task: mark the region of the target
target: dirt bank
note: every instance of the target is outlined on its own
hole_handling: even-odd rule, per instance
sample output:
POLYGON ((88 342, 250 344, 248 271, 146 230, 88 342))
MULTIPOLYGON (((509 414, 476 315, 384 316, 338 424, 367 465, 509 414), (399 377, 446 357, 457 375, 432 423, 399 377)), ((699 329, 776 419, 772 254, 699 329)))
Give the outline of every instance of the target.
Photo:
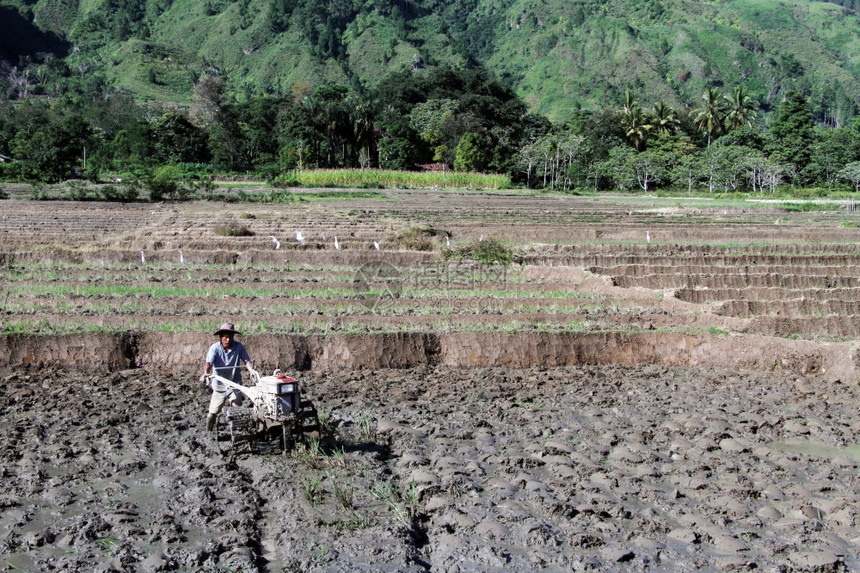
MULTIPOLYGON (((828 380, 856 381, 860 358, 856 343, 821 343, 813 345, 806 342, 772 337, 700 333, 632 332, 628 333, 407 333, 321 336, 271 335, 248 336, 243 339, 262 363, 285 369, 336 371, 346 369, 409 368, 440 365, 469 368, 496 366, 517 368, 569 366, 589 364, 635 366, 641 364, 724 367, 771 371, 781 370, 804 375, 819 375, 828 380)), ((209 335, 182 333, 121 333, 117 334, 47 336, 11 335, 0 338, 0 366, 49 365, 67 368, 92 369, 107 372, 139 367, 157 371, 185 370, 197 366, 212 340, 209 335)))

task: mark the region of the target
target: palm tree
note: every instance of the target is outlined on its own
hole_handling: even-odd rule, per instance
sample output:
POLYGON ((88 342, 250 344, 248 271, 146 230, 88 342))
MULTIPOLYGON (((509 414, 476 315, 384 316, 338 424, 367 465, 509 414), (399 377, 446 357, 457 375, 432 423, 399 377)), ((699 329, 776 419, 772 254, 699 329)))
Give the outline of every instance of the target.
POLYGON ((748 94, 746 90, 743 86, 737 86, 731 95, 725 95, 725 99, 728 103, 728 112, 726 118, 729 125, 733 130, 738 128, 745 124, 751 126, 753 121, 756 117, 756 103, 748 94))
POLYGON ((621 123, 626 135, 634 145, 637 150, 639 150, 647 137, 647 133, 653 126, 649 123, 649 119, 638 104, 630 90, 625 91, 625 101, 624 106, 621 111, 622 115, 621 123))
POLYGON ((621 111, 625 116, 630 114, 633 108, 638 107, 638 103, 630 89, 625 90, 625 100, 624 105, 621 111))
POLYGON ((723 124, 725 117, 725 106, 724 101, 720 96, 719 90, 715 88, 711 87, 703 94, 703 98, 704 103, 698 112, 694 120, 697 128, 708 133, 708 148, 710 145, 713 137, 720 134, 723 128, 723 124))
POLYGON ((647 114, 643 113, 640 107, 636 106, 631 109, 631 113, 622 120, 626 135, 634 145, 638 152, 641 148, 647 137, 647 133, 654 127, 650 123, 647 114))
POLYGON ((676 128, 680 125, 680 121, 677 117, 674 110, 661 100, 654 108, 651 118, 654 127, 658 133, 662 134, 666 133, 670 134, 674 132, 676 128))

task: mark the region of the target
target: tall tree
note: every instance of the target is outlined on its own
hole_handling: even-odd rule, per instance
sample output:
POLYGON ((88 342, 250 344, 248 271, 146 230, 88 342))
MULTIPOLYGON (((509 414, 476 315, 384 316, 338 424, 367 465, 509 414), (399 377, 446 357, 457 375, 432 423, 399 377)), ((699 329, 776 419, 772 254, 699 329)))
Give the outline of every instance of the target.
POLYGON ((461 138, 456 149, 456 154, 454 162, 454 168, 458 171, 482 171, 489 160, 486 144, 478 133, 472 132, 467 132, 461 138))
POLYGON ((794 167, 796 172, 801 171, 808 165, 815 142, 814 123, 810 107, 805 97, 800 93, 790 90, 778 107, 770 129, 771 139, 769 150, 772 156, 780 163, 789 164, 794 167))
POLYGON ((725 106, 724 101, 719 92, 716 88, 711 87, 702 95, 703 103, 696 114, 695 121, 696 126, 699 130, 707 133, 709 148, 713 138, 719 135, 723 129, 723 124, 725 117, 725 106))
POLYGON ((679 126, 680 122, 674 110, 664 102, 660 101, 654 108, 651 118, 651 122, 658 134, 673 134, 679 126))
POLYGON ((839 172, 848 164, 860 159, 860 135, 856 131, 844 128, 833 129, 825 128, 817 128, 819 134, 811 153, 809 162, 804 171, 804 175, 812 180, 825 182, 831 189, 839 178, 839 172))
POLYGON ((625 131, 625 135, 638 151, 640 150, 645 142, 648 133, 653 127, 650 122, 648 116, 644 113, 630 90, 625 91, 625 99, 622 111, 621 123, 625 131))
POLYGON ((756 103, 749 95, 744 86, 737 86, 732 93, 724 96, 728 104, 726 119, 729 127, 734 131, 744 125, 752 126, 752 122, 756 117, 756 103))

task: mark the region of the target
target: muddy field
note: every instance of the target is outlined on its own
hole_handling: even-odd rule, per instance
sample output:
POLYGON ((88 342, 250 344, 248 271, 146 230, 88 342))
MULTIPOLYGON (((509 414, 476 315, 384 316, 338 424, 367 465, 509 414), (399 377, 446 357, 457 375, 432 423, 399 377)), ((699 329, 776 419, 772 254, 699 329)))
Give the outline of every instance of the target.
POLYGON ((8 571, 651 571, 847 571, 860 567, 857 469, 860 464, 857 327, 860 231, 857 214, 836 205, 827 210, 802 211, 778 204, 387 191, 388 200, 295 202, 288 205, 187 203, 131 205, 4 200, 0 217, 2 291, 0 477, 0 569, 8 571), (228 440, 203 432, 208 393, 197 380, 211 331, 224 320, 235 321, 264 375, 279 367, 300 379, 321 414, 321 436, 284 453, 273 443, 256 443, 258 453, 233 452, 228 440), (496 238, 512 249, 515 263, 503 269, 443 261, 444 250, 496 238), (248 236, 225 236, 217 230, 230 223, 247 227, 248 236), (367 275, 385 262, 397 276, 367 275), (415 228, 433 229, 415 242, 415 228))

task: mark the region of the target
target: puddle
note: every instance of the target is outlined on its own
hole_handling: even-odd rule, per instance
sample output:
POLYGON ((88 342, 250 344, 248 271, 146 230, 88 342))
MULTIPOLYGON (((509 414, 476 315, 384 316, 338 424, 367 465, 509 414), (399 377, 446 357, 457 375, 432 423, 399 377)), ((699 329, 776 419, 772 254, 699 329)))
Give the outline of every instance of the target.
POLYGON ((797 440, 774 441, 771 445, 774 449, 786 452, 800 453, 820 458, 828 458, 832 459, 838 456, 844 456, 856 462, 860 462, 860 444, 855 444, 844 447, 840 447, 828 445, 811 441, 797 440))

